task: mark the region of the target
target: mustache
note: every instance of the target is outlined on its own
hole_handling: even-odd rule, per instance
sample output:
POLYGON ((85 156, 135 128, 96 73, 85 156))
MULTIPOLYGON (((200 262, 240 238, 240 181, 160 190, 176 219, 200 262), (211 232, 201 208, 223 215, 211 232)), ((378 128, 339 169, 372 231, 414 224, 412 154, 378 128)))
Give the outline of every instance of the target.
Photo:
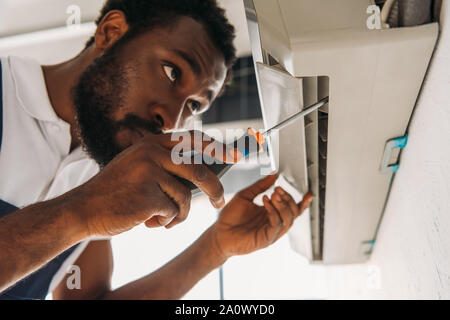
POLYGON ((162 128, 161 128, 160 124, 154 121, 148 121, 134 114, 127 114, 124 119, 119 121, 115 123, 115 130, 116 132, 123 128, 126 128, 131 130, 136 129, 142 129, 145 131, 150 132, 154 134, 162 134, 163 132, 162 128))

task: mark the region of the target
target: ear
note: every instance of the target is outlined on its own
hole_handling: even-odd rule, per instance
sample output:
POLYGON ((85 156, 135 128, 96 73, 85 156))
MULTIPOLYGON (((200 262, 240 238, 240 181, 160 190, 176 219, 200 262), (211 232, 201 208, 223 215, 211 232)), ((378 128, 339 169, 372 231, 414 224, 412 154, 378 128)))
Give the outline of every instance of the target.
POLYGON ((98 25, 95 36, 95 45, 97 50, 104 52, 109 48, 127 32, 129 28, 125 15, 122 11, 118 10, 112 10, 105 15, 98 25))

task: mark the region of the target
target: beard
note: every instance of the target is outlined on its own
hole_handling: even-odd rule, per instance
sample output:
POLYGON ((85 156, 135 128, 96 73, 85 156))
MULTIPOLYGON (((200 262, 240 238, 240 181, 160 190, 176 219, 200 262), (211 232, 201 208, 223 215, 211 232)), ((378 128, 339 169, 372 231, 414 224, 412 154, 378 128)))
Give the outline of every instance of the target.
POLYGON ((125 129, 135 130, 139 128, 156 134, 162 133, 159 122, 145 120, 132 113, 127 114, 121 121, 114 121, 113 116, 120 108, 125 108, 124 101, 130 91, 130 80, 136 77, 137 66, 130 63, 125 64, 120 61, 119 57, 120 49, 125 45, 119 41, 101 56, 95 59, 91 65, 85 70, 73 90, 73 96, 78 127, 78 132, 84 151, 103 168, 123 150, 116 141, 116 136, 119 131, 125 129))

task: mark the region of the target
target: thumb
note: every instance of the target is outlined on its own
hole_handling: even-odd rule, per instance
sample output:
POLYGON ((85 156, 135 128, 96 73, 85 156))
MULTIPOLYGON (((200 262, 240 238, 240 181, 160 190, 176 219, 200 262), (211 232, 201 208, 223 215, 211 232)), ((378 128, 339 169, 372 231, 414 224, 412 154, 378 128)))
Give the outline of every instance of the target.
POLYGON ((145 226, 148 228, 155 228, 162 227, 162 226, 159 222, 159 220, 157 216, 155 216, 149 219, 150 220, 145 221, 145 226))
POLYGON ((252 185, 241 191, 237 194, 241 197, 252 202, 255 197, 269 189, 275 182, 279 176, 276 174, 273 175, 270 175, 258 181, 252 185))
POLYGON ((163 216, 153 216, 153 217, 146 221, 145 222, 146 227, 149 228, 154 228, 163 227, 169 224, 173 219, 168 218, 163 216))
POLYGON ((310 192, 308 192, 303 198, 301 202, 298 205, 298 206, 300 209, 300 215, 309 207, 313 199, 313 194, 310 192))

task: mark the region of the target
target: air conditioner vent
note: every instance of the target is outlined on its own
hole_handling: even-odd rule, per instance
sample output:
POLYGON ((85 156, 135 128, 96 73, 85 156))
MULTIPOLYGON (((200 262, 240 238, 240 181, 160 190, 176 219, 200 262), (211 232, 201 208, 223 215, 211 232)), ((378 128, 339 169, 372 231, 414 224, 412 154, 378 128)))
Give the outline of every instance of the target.
POLYGON ((319 124, 319 135, 321 139, 322 142, 327 142, 328 125, 328 121, 320 121, 319 124))
POLYGON ((325 218, 325 210, 326 188, 326 179, 327 157, 327 151, 328 129, 328 114, 320 110, 318 111, 319 127, 319 137, 318 141, 319 151, 319 202, 320 200, 319 211, 320 234, 321 244, 320 246, 321 250, 321 255, 323 251, 323 241, 325 218))
MULTIPOLYGON (((305 119, 306 155, 308 163, 308 173, 310 189, 315 196, 310 208, 313 255, 313 260, 320 261, 322 258, 322 253, 323 233, 326 191, 327 146, 328 134, 328 114, 324 111, 328 111, 328 104, 320 110, 310 114, 305 119)), ((304 106, 308 106, 329 95, 329 82, 328 77, 302 77, 303 87, 304 106)))

